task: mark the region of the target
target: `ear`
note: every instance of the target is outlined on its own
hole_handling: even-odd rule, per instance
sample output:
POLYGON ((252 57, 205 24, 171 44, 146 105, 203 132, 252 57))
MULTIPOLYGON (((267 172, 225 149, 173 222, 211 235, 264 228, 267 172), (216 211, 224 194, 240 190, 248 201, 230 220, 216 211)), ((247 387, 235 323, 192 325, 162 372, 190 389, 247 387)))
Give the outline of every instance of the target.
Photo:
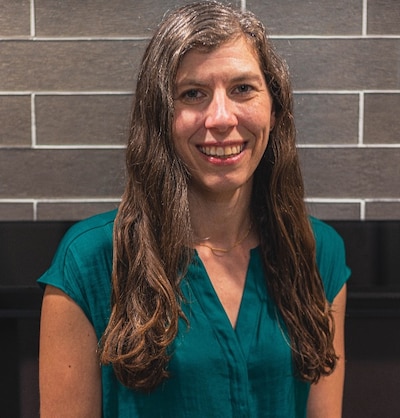
POLYGON ((271 110, 270 121, 270 131, 272 131, 275 125, 276 117, 275 118, 275 113, 274 109, 271 110))

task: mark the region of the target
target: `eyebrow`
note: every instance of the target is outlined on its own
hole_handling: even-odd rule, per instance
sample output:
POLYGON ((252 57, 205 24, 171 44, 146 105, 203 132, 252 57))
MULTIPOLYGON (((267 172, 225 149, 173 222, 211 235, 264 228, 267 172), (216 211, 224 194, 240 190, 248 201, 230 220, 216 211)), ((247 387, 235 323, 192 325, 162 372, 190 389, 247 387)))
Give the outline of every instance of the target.
POLYGON ((264 81, 265 81, 262 75, 261 76, 257 74, 251 73, 245 73, 231 79, 234 83, 237 83, 250 81, 262 83, 264 81))
MULTIPOLYGON (((261 84, 264 80, 260 75, 252 73, 244 73, 232 78, 229 78, 229 82, 233 84, 239 83, 250 82, 256 82, 261 84)), ((211 84, 194 78, 185 78, 181 81, 175 81, 175 87, 181 88, 186 86, 207 87, 211 84)))

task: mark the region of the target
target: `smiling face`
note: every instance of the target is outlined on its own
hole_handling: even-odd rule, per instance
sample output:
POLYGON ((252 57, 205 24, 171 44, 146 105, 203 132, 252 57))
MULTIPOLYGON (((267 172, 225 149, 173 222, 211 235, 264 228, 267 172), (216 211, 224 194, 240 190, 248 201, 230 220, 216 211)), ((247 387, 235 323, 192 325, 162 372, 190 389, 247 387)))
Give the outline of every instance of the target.
POLYGON ((263 155, 268 143, 269 134, 274 125, 275 117, 272 107, 272 100, 256 55, 245 38, 239 38, 224 44, 210 52, 195 50, 188 52, 183 58, 177 73, 174 95, 173 141, 178 154, 187 166, 191 176, 191 186, 196 189, 214 193, 231 192, 243 187, 251 188, 251 179, 263 155))

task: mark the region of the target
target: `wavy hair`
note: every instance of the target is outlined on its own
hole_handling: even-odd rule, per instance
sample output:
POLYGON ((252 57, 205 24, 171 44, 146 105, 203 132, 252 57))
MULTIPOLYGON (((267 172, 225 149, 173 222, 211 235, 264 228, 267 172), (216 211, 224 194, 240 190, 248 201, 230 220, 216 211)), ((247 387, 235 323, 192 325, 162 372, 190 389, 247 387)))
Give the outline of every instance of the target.
POLYGON ((174 115, 173 93, 176 74, 183 56, 191 49, 211 51, 227 41, 242 37, 248 40, 256 53, 272 97, 276 118, 267 149, 254 176, 251 210, 258 229, 268 287, 289 335, 295 367, 300 378, 312 382, 317 382, 321 376, 331 373, 337 361, 333 346, 333 321, 316 265, 315 242, 304 205, 304 190, 295 143, 292 92, 286 63, 276 54, 263 25, 251 12, 243 12, 217 2, 207 1, 187 5, 169 13, 162 21, 144 53, 138 77, 126 155, 127 182, 115 223, 112 286, 112 307, 111 316, 100 345, 100 359, 103 364, 111 363, 119 380, 126 386, 145 391, 154 390, 168 375, 167 368, 169 360, 168 348, 177 335, 179 318, 184 316, 180 307, 183 302, 179 284, 193 255, 193 240, 187 192, 189 173, 174 149, 172 138, 172 127, 174 115))

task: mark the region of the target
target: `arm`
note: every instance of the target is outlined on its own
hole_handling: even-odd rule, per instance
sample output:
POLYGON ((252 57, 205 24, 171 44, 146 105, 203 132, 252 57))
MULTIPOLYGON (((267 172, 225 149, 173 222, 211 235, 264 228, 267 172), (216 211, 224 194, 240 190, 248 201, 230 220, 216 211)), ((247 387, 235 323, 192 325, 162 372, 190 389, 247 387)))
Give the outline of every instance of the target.
POLYGON ((329 376, 321 378, 317 384, 311 386, 308 403, 307 418, 340 418, 342 415, 342 404, 345 368, 344 326, 346 299, 346 286, 345 284, 334 300, 332 305, 333 315, 335 323, 335 328, 334 345, 336 353, 339 358, 334 372, 329 376))
POLYGON ((97 338, 93 327, 83 312, 77 304, 63 292, 52 286, 47 286, 45 292, 42 308, 40 336, 39 371, 40 406, 42 418, 53 417, 65 418, 69 417, 80 418, 93 418, 101 416, 101 378, 99 362, 97 356, 97 338))

